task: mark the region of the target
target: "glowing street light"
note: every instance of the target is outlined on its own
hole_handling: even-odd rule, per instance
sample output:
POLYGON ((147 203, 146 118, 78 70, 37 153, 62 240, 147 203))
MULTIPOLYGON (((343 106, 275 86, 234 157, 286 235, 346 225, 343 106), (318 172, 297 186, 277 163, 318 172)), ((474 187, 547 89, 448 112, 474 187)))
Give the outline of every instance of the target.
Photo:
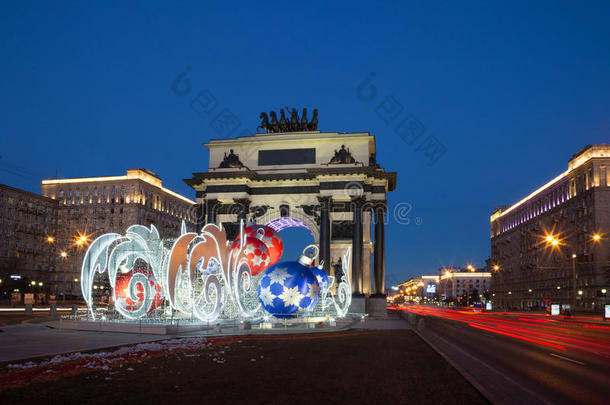
POLYGON ((601 235, 599 234, 594 234, 592 237, 593 241, 597 241, 596 242, 601 240, 601 235))
POLYGON ((49 243, 53 243, 55 240, 56 239, 52 236, 47 236, 47 242, 49 243))
POLYGON ((559 244, 559 240, 555 239, 553 239, 551 243, 553 247, 554 246, 558 246, 559 244))
POLYGON ((494 265, 493 268, 496 272, 497 271, 500 269, 500 266, 498 265, 494 265))
POLYGON ((38 285, 39 286, 43 286, 43 282, 39 282, 38 285))
POLYGON ((63 259, 67 258, 68 255, 66 251, 61 251, 60 253, 60 257, 65 258, 63 259))

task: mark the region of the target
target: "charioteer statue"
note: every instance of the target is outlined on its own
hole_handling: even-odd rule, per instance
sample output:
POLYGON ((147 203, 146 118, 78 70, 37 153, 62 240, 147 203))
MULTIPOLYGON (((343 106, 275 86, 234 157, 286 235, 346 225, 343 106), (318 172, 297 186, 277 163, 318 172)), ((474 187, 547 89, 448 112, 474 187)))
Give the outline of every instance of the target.
POLYGON ((302 114, 300 118, 296 108, 291 108, 285 107, 280 110, 280 119, 278 120, 277 115, 275 111, 270 111, 268 115, 266 112, 261 112, 260 116, 261 122, 257 129, 262 129, 269 133, 298 132, 316 131, 318 126, 318 110, 314 108, 312 117, 310 121, 308 121, 307 114, 307 109, 303 108, 302 114))

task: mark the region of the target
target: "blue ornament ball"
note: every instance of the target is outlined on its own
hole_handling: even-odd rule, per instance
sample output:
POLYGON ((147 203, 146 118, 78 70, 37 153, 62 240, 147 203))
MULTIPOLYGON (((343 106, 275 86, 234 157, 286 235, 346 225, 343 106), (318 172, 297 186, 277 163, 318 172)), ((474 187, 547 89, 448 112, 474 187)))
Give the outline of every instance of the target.
POLYGON ((318 300, 320 291, 320 287, 312 269, 298 262, 280 262, 268 268, 259 282, 258 289, 258 294, 259 300, 266 311, 278 318, 291 317, 311 311, 315 306, 318 300))
POLYGON ((312 269, 313 272, 317 280, 320 287, 321 291, 325 291, 328 287, 328 282, 329 280, 328 275, 324 269, 316 267, 312 269))

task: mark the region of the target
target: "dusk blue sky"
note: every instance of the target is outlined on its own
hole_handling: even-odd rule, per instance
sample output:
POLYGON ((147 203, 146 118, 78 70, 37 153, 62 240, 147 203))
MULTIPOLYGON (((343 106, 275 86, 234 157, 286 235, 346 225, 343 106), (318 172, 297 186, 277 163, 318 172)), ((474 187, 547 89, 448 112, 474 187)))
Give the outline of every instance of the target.
POLYGON ((390 221, 387 230, 387 270, 389 282, 436 271, 439 266, 474 264, 483 265, 490 252, 489 217, 495 206, 513 203, 566 169, 569 157, 585 145, 610 141, 610 10, 607 2, 361 2, 281 2, 269 4, 231 1, 172 5, 126 2, 95 6, 80 2, 6 2, 0 14, 0 182, 40 193, 40 178, 86 176, 121 175, 130 167, 145 167, 157 173, 167 187, 194 198, 194 192, 181 180, 207 168, 208 152, 201 144, 218 136, 210 126, 211 119, 203 119, 190 108, 190 101, 200 91, 207 89, 242 122, 236 133, 257 128, 259 113, 287 106, 319 108, 319 128, 324 131, 369 131, 377 137, 377 160, 386 170, 398 172, 398 188, 387 196, 391 211, 400 202, 412 204, 409 226, 390 221), (429 166, 426 156, 394 133, 397 122, 387 123, 376 114, 377 106, 390 95, 403 106, 403 116, 412 115, 448 149, 435 165, 429 166), (172 82, 188 65, 192 91, 188 96, 177 96, 171 89, 172 82), (373 72, 376 97, 368 103, 357 97, 357 86, 373 72))

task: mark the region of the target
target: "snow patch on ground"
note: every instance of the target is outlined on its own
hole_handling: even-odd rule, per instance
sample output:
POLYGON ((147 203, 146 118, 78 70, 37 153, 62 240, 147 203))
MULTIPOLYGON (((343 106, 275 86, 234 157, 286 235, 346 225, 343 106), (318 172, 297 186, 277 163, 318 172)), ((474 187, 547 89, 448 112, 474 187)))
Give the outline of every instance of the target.
MULTIPOLYGON (((76 368, 84 367, 93 369, 106 370, 110 369, 109 365, 129 359, 146 358, 149 353, 160 352, 172 352, 204 349, 211 346, 212 343, 201 337, 183 338, 125 346, 120 347, 112 351, 106 351, 94 353, 85 353, 77 352, 68 354, 56 355, 50 359, 39 362, 34 362, 30 361, 21 363, 8 364, 7 369, 26 369, 36 367, 50 367, 63 364, 63 363, 85 361, 76 368)), ((198 354, 193 354, 189 356, 198 356, 198 354)))

